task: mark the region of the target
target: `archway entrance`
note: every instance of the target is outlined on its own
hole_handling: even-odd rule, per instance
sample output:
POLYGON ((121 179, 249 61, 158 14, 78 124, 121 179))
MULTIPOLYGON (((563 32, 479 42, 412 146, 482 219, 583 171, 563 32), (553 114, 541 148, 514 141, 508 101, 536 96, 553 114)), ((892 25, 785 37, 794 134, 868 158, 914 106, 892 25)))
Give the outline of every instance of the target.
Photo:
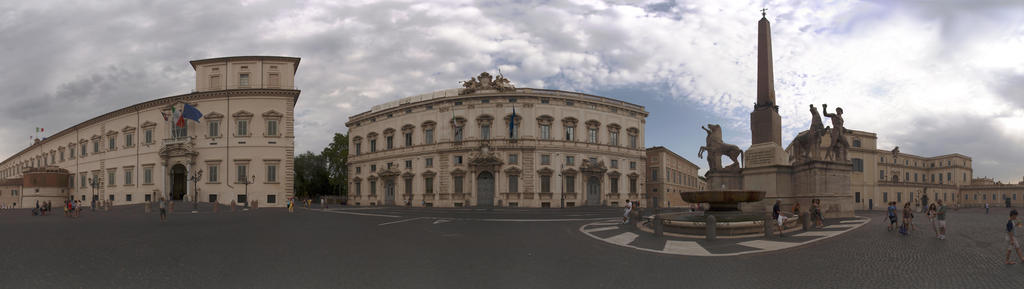
POLYGON ((183 200, 187 191, 187 184, 186 177, 187 171, 184 165, 180 164, 175 164, 171 169, 171 174, 170 178, 171 182, 171 189, 170 196, 171 200, 183 200))
POLYGON ((600 192, 600 179, 596 176, 592 176, 588 178, 587 185, 587 194, 586 205, 591 206, 599 206, 601 201, 600 192))
POLYGON ((493 174, 489 172, 481 172, 477 177, 477 206, 488 207, 493 206, 494 202, 495 180, 493 174))

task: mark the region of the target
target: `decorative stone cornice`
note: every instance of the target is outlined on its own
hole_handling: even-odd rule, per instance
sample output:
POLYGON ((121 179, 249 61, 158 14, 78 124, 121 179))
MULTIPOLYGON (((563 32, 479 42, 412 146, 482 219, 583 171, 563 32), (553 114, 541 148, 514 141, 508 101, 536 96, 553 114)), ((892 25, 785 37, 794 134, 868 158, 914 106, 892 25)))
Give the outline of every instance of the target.
POLYGON ((262 117, 270 119, 278 119, 283 118, 284 115, 281 113, 274 110, 269 110, 271 111, 264 112, 262 115, 262 117))
POLYGON ((232 113, 232 117, 242 119, 250 119, 252 118, 254 114, 250 112, 243 110, 241 110, 237 112, 233 114, 232 113))
POLYGON ((220 119, 224 118, 224 115, 220 113, 213 111, 215 112, 210 112, 206 114, 205 114, 203 118, 212 120, 216 119, 220 119))

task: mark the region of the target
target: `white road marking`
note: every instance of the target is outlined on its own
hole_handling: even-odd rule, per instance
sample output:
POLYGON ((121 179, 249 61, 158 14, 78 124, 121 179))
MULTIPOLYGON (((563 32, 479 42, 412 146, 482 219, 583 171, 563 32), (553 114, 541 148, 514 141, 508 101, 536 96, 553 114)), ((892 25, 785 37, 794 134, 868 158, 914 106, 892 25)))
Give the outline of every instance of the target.
POLYGON ((674 254, 688 255, 701 256, 710 256, 713 255, 703 247, 696 242, 690 241, 680 241, 668 240, 665 244, 663 251, 674 254))
POLYGON ((828 229, 843 228, 851 228, 860 226, 862 224, 836 224, 838 225, 833 225, 825 226, 824 228, 828 229))
POLYGON ((820 237, 827 236, 825 237, 837 235, 846 231, 808 231, 810 232, 806 232, 794 235, 792 236, 799 237, 820 237))
POLYGON ((347 212, 343 211, 335 211, 327 210, 329 211, 316 210, 319 211, 340 214, 358 215, 365 216, 383 217, 394 218, 398 218, 401 216, 391 215, 376 214, 366 213, 347 212))
POLYGON ((588 229, 584 231, 588 233, 597 232, 611 230, 618 229, 618 227, 616 226, 609 226, 605 227, 600 227, 592 229, 588 229))
POLYGON ((741 242, 737 244, 739 245, 756 248, 764 250, 778 250, 796 246, 803 244, 801 243, 796 243, 782 242, 763 240, 754 240, 752 241, 741 242))
POLYGON ((434 221, 433 224, 436 225, 438 224, 450 222, 450 220, 444 219, 438 219, 434 221))
POLYGON ((402 220, 384 223, 379 224, 378 226, 382 226, 400 223, 417 220, 426 218, 424 217, 419 217, 415 218, 407 219, 402 220))
POLYGON ((627 245, 631 243, 637 239, 640 236, 631 232, 624 232, 624 233, 605 239, 612 243, 622 245, 627 245))
POLYGON ((865 222, 865 220, 844 220, 839 222, 845 224, 852 223, 857 224, 865 222))
POLYGON ((581 221, 602 220, 615 219, 615 216, 610 218, 580 218, 558 219, 475 219, 471 218, 463 219, 458 220, 478 221, 501 222, 562 222, 577 221, 581 221))

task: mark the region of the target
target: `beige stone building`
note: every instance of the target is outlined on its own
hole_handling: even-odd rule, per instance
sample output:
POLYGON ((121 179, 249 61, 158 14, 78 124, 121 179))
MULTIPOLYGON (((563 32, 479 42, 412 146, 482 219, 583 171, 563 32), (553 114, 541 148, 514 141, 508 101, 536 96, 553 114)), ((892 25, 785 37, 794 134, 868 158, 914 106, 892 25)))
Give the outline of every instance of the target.
POLYGON ((877 136, 873 133, 854 130, 848 136, 848 140, 851 145, 848 152, 853 166, 850 183, 856 209, 861 210, 885 210, 887 202, 894 201, 900 204, 911 202, 915 207, 921 204, 923 196, 927 195, 926 199, 930 204, 940 199, 951 205, 963 203, 962 190, 971 184, 973 176, 972 161, 970 157, 956 153, 931 157, 925 157, 877 148, 877 136))
POLYGON ((1024 180, 1014 184, 1009 184, 996 181, 990 178, 974 178, 970 185, 962 187, 960 197, 959 204, 964 207, 983 207, 986 203, 993 207, 1004 207, 1008 206, 1020 208, 1024 206, 1024 180))
POLYGON ((644 189, 643 171, 645 167, 644 126, 647 113, 642 106, 604 97, 564 91, 512 87, 502 76, 495 79, 485 73, 466 82, 465 88, 440 91, 407 98, 376 106, 369 111, 352 116, 346 124, 351 142, 349 160, 349 204, 362 206, 387 205, 433 206, 438 207, 482 206, 531 207, 618 206, 626 200, 642 198, 644 189))
POLYGON ((655 146, 646 150, 647 163, 646 176, 647 191, 648 197, 658 197, 660 207, 682 207, 690 205, 682 200, 679 192, 704 190, 698 175, 699 167, 681 156, 662 146, 655 146))
MULTIPOLYGON (((6 180, 19 179, 39 169, 67 171, 66 188, 59 198, 88 201, 94 199, 110 200, 116 205, 141 203, 163 197, 175 200, 192 200, 221 203, 258 201, 260 206, 283 206, 285 199, 293 194, 293 180, 294 122, 293 109, 300 93, 294 86, 294 78, 300 58, 264 56, 241 56, 190 61, 195 73, 195 87, 192 93, 166 97, 131 105, 96 117, 55 133, 0 162, 0 177, 6 180), (186 104, 193 106, 203 114, 199 121, 185 120, 183 127, 175 126, 173 120, 165 121, 164 115, 170 115, 173 109, 180 112, 186 104)), ((3 187, 3 200, 6 204, 13 187, 3 187)), ((33 198, 23 192, 17 198, 33 198)))

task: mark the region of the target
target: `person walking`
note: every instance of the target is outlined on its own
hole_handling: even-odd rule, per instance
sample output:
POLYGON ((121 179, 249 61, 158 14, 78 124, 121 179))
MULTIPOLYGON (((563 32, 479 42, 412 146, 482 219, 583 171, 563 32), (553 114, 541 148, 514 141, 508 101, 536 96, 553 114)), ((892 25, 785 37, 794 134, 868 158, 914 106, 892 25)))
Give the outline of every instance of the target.
POLYGON ((947 207, 944 205, 942 200, 937 200, 938 206, 936 212, 937 218, 936 216, 938 227, 938 237, 941 241, 946 239, 946 219, 947 207))
POLYGON ((289 198, 287 204, 288 211, 289 213, 293 213, 294 211, 294 200, 293 198, 289 198))
POLYGON ((773 207, 773 218, 777 221, 779 233, 779 237, 784 237, 783 233, 784 229, 783 225, 786 219, 786 218, 781 212, 780 205, 781 207, 781 200, 776 200, 776 201, 773 207))
POLYGON ((987 204, 986 202, 985 207, 986 214, 989 214, 990 206, 988 202, 987 204))
POLYGON ((1005 259, 1005 263, 1008 265, 1017 264, 1010 260, 1011 253, 1015 250, 1018 257, 1024 263, 1024 256, 1022 256, 1019 244, 1016 239, 1014 233, 1016 227, 1020 227, 1021 223, 1017 219, 1018 213, 1016 209, 1010 211, 1008 223, 1007 221, 1006 226, 1006 235, 1005 239, 1008 241, 1007 251, 1005 259))
POLYGON ((896 203, 894 202, 890 202, 888 207, 887 210, 889 221, 888 231, 892 231, 896 229, 897 225, 897 212, 896 203))
POLYGON ((633 207, 632 202, 629 202, 631 201, 627 199, 626 202, 623 216, 623 220, 622 223, 625 224, 627 223, 629 219, 629 215, 633 207))
POLYGON ((926 215, 928 219, 930 224, 932 225, 936 238, 939 238, 939 235, 936 223, 936 217, 937 209, 935 204, 929 204, 926 213, 926 215))
POLYGON ((911 202, 906 202, 903 209, 903 223, 901 227, 900 232, 905 235, 909 234, 911 227, 910 222, 911 224, 912 219, 911 215, 913 214, 911 207, 911 202))
POLYGON ((159 200, 159 204, 160 216, 161 222, 165 222, 167 218, 166 203, 163 197, 162 196, 159 200))

